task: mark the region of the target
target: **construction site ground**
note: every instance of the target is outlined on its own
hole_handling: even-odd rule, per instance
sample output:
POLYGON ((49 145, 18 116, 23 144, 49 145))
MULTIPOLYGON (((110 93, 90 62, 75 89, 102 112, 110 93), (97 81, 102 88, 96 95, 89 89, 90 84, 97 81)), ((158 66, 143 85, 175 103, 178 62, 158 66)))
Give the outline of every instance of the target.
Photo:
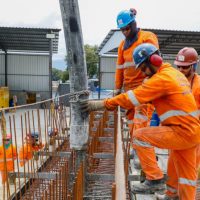
MULTIPOLYGON (((17 144, 18 152, 25 138, 25 133, 36 132, 40 132, 42 142, 46 145, 40 150, 39 159, 32 158, 22 167, 19 166, 18 157, 15 161, 15 186, 9 182, 6 184, 0 184, 0 199, 5 200, 23 199, 44 200, 83 200, 119 199, 126 200, 156 200, 155 194, 133 194, 135 184, 140 182, 143 177, 140 170, 135 169, 132 158, 130 160, 129 153, 131 148, 130 135, 126 120, 122 113, 118 112, 99 111, 91 113, 89 119, 89 137, 87 150, 85 157, 84 162, 77 163, 78 153, 70 148, 69 132, 67 131, 70 127, 70 115, 69 108, 65 108, 64 117, 60 115, 61 113, 58 109, 54 111, 50 109, 36 109, 19 109, 15 112, 11 112, 5 113, 6 127, 7 133, 12 132, 14 145, 17 144), (54 138, 54 145, 50 145, 50 140, 47 129, 49 126, 58 128, 58 133, 54 138), (65 119, 65 132, 62 131, 63 125, 62 120, 65 119), (127 181, 130 177, 131 181, 127 181), (15 120, 15 127, 13 127, 14 123, 15 120), (48 143, 48 148, 45 147, 48 143), (30 166, 34 168, 29 169, 30 166)), ((156 154, 158 158, 158 163, 165 175, 167 168, 168 150, 155 148, 156 154)), ((200 199, 197 194, 196 200, 200 199)))
MULTIPOLYGON (((28 112, 32 113, 33 112, 35 116, 37 109, 27 109, 21 108, 23 109, 18 109, 14 112, 7 112, 5 113, 5 117, 7 122, 9 121, 9 116, 15 116, 16 124, 16 129, 17 141, 17 145, 18 151, 22 146, 22 142, 21 123, 21 116, 24 116, 24 113, 28 113, 28 112)), ((44 133, 45 132, 45 125, 44 118, 42 117, 40 118, 41 132, 44 133)), ((2 199, 3 195, 3 185, 1 179, 1 175, 0 178, 0 199, 2 199)), ((28 171, 28 165, 25 165, 25 170, 24 167, 19 167, 19 172, 20 172, 28 171)), ((12 184, 10 184, 10 194, 14 194, 15 190, 14 185, 12 184)), ((67 108, 66 110, 67 122, 69 125, 69 107, 65 107, 67 108)), ((38 132, 38 120, 36 120, 34 121, 35 131, 38 132)), ((41 166, 40 162, 37 162, 34 166, 35 170, 38 170, 36 169, 41 167, 41 166)), ((45 140, 44 135, 43 133, 42 135, 42 140, 44 144, 45 142, 45 140)), ((8 123, 6 123, 7 130, 11 129, 10 128, 8 123)), ((39 111, 42 115, 43 110, 44 109, 39 109, 39 111)), ((2 134, 0 134, 0 141, 2 141, 2 134)), ((49 146, 49 150, 52 151, 52 146, 49 146)), ((17 164, 15 161, 15 169, 17 168, 17 164)), ((16 184, 18 184, 18 180, 20 179, 16 179, 16 184)), ((33 123, 31 126, 33 127, 33 123)), ((34 117, 37 118, 37 116, 34 117)), ((45 163, 45 160, 44 161, 45 163)), ((22 182, 23 184, 23 181, 22 182)))

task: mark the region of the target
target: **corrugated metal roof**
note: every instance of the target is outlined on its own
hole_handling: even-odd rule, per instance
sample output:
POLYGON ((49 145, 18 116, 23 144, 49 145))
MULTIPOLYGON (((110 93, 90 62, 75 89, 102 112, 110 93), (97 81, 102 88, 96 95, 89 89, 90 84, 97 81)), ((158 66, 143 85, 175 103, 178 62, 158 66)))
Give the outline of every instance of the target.
POLYGON ((46 38, 46 34, 52 33, 56 34, 54 39, 52 39, 52 43, 53 49, 52 48, 53 53, 57 53, 58 49, 59 31, 62 29, 42 28, 30 28, 10 27, 0 27, 0 49, 9 51, 26 51, 45 52, 49 52, 49 40, 50 39, 46 38))
MULTIPOLYGON (((154 33, 158 36, 159 43, 161 52, 164 54, 177 54, 178 51, 182 48, 187 46, 195 48, 197 51, 199 55, 200 53, 200 32, 196 31, 187 31, 171 30, 151 29, 141 29, 143 30, 150 31, 154 33)), ((111 52, 115 54, 117 51, 117 47, 119 47, 115 45, 119 44, 123 35, 119 29, 113 29, 108 33, 106 37, 101 44, 98 50, 100 54, 103 53, 111 53, 111 52), (117 40, 113 43, 113 47, 111 44, 108 44, 110 39, 115 40, 117 40), (120 34, 115 34, 116 32, 121 33, 121 37, 120 34), (110 50, 106 52, 106 49, 110 50), (113 38, 111 37, 115 37, 116 38, 113 38)))

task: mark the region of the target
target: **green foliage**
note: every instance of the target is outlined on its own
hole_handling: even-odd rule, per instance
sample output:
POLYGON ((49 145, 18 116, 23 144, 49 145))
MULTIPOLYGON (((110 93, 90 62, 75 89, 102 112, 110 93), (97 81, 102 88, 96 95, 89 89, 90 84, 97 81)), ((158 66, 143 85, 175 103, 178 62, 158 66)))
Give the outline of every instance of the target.
POLYGON ((67 68, 65 71, 59 70, 55 68, 52 68, 52 80, 55 81, 62 80, 62 82, 64 82, 68 80, 69 80, 69 72, 67 68))
POLYGON ((61 79, 63 83, 64 82, 68 80, 69 80, 69 72, 67 68, 65 71, 63 71, 61 79))
MULTIPOLYGON (((85 45, 84 46, 85 54, 86 58, 87 72, 87 73, 89 77, 90 78, 91 78, 95 75, 97 75, 98 71, 98 53, 97 55, 98 46, 96 45, 92 46, 92 45, 87 44, 85 45)), ((66 64, 67 62, 67 55, 65 58, 66 64)))
POLYGON ((84 46, 86 58, 87 70, 87 71, 89 78, 91 78, 95 75, 97 75, 98 71, 97 67, 98 63, 98 57, 97 53, 98 47, 97 45, 92 46, 87 44, 84 46))
POLYGON ((52 68, 52 80, 55 81, 61 80, 62 75, 63 71, 61 70, 55 69, 57 68, 52 68))

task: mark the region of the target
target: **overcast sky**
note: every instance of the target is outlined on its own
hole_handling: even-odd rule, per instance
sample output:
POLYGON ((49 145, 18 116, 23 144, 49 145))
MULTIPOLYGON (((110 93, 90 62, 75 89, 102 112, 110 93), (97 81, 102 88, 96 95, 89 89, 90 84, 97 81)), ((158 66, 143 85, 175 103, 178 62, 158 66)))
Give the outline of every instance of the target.
MULTIPOLYGON (((136 20, 139 27, 144 28, 153 28, 162 29, 179 30, 200 31, 200 0, 194 0, 185 1, 181 0, 147 0, 78 0, 81 17, 82 28, 84 43, 93 45, 95 44, 100 45, 100 44, 106 36, 109 31, 116 28, 116 17, 119 11, 133 7, 137 10, 137 15, 136 20)), ((52 28, 62 28, 62 22, 59 4, 59 0, 0 0, 0 26, 25 27, 52 28)), ((63 60, 66 53, 65 48, 64 35, 62 30, 60 34, 59 50, 58 54, 53 57, 54 61, 63 60)))

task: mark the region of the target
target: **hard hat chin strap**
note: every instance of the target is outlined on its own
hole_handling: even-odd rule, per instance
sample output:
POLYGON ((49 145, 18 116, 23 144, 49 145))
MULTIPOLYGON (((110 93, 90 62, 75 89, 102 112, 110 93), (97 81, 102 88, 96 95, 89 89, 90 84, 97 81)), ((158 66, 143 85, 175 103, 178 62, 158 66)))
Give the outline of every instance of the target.
POLYGON ((150 77, 154 75, 157 71, 156 71, 154 67, 153 69, 152 63, 151 65, 149 61, 146 61, 145 65, 146 63, 146 65, 149 69, 151 73, 151 76, 150 77))

